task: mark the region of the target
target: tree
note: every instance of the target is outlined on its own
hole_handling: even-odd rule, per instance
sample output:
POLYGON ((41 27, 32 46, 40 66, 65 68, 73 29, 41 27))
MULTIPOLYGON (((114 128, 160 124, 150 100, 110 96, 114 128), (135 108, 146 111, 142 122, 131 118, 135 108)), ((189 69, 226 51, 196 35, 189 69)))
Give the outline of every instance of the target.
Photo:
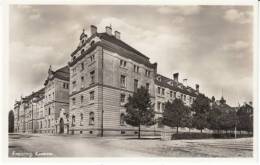
POLYGON ((194 112, 193 119, 193 123, 194 127, 200 130, 201 130, 201 134, 202 132, 202 130, 208 126, 208 121, 207 123, 209 108, 210 110, 209 99, 205 97, 206 96, 199 94, 193 103, 192 106, 192 111, 194 112))
POLYGON ((241 131, 244 130, 242 131, 246 131, 250 132, 253 131, 253 109, 250 105, 246 104, 242 106, 238 109, 237 113, 238 121, 237 125, 237 129, 241 131))
POLYGON ((216 130, 218 131, 218 134, 220 129, 221 129, 220 124, 220 119, 222 114, 222 110, 221 112, 218 108, 214 107, 209 111, 208 120, 208 122, 209 126, 208 124, 209 129, 216 130))
POLYGON ((185 115, 183 119, 183 124, 181 124, 185 127, 189 128, 189 133, 191 128, 192 128, 192 124, 193 116, 191 112, 192 112, 190 107, 187 107, 185 108, 186 112, 185 110, 185 115))
POLYGON ((185 117, 188 116, 188 108, 183 104, 182 100, 178 99, 176 99, 171 103, 172 102, 167 102, 165 106, 165 109, 163 113, 163 124, 168 126, 171 127, 175 127, 177 128, 177 132, 176 132, 178 135, 178 131, 179 127, 183 126, 184 125, 185 117))
POLYGON ((125 119, 126 123, 133 126, 138 127, 138 138, 142 137, 141 136, 141 125, 149 126, 155 124, 154 118, 155 114, 152 103, 150 99, 150 96, 148 91, 145 87, 141 86, 141 88, 138 88, 136 92, 131 96, 128 97, 128 103, 125 105, 126 109, 126 115, 125 119))
POLYGON ((14 131, 14 113, 11 109, 9 112, 8 119, 8 123, 9 121, 8 126, 9 130, 8 128, 9 133, 13 133, 14 131))

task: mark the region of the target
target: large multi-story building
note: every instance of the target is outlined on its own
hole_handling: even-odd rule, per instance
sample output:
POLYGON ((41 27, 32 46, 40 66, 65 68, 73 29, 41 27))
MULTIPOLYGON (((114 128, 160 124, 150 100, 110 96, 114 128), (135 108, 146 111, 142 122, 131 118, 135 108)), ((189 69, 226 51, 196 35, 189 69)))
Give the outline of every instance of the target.
MULTIPOLYGON (((101 135, 104 134, 134 134, 137 128, 127 125, 124 120, 125 112, 125 106, 128 96, 133 94, 139 87, 143 86, 147 88, 150 94, 156 114, 156 118, 160 118, 166 102, 178 98, 182 99, 185 105, 190 106, 199 93, 199 85, 194 89, 178 81, 178 73, 173 74, 173 80, 157 73, 157 63, 151 63, 148 57, 124 42, 120 36, 120 32, 116 31, 112 34, 112 27, 106 26, 105 32, 99 33, 96 26, 91 25, 90 29, 91 33, 89 37, 84 31, 80 36, 80 41, 78 47, 71 54, 71 58, 69 65, 52 72, 51 66, 48 72, 48 76, 44 84, 44 88, 35 93, 16 102, 14 110, 15 114, 15 129, 19 132, 58 133, 85 134, 101 135)), ((146 132, 153 131, 159 126, 155 125, 151 128, 145 127, 146 132)))
POLYGON ((98 33, 96 27, 92 25, 91 28, 91 36, 89 37, 83 32, 80 37, 80 43, 76 50, 71 55, 71 61, 69 62, 70 70, 70 103, 71 131, 73 133, 86 131, 91 134, 102 134, 102 132, 111 133, 120 131, 127 129, 125 124, 123 121, 125 110, 124 105, 128 96, 132 94, 138 87, 143 86, 149 89, 153 101, 154 99, 154 77, 156 73, 156 64, 151 64, 148 57, 128 45, 120 39, 120 33, 116 31, 115 34, 112 34, 112 28, 107 26, 105 33, 98 33))

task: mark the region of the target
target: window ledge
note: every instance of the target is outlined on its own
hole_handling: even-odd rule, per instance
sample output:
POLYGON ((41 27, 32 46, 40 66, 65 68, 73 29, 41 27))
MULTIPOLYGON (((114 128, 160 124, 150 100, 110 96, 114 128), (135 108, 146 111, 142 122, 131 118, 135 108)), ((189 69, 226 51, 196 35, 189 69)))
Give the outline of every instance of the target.
POLYGON ((88 66, 89 67, 93 65, 96 61, 96 60, 92 61, 88 66))
POLYGON ((94 104, 94 101, 92 101, 94 100, 90 101, 88 105, 90 105, 94 104))
POLYGON ((128 70, 128 68, 121 66, 118 67, 125 70, 128 70))

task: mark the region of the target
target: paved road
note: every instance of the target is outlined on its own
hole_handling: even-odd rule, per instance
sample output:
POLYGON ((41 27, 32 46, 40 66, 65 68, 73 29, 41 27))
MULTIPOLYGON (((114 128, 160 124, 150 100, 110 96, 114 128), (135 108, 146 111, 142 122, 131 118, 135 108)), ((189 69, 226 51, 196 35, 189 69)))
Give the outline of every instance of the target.
POLYGON ((32 154, 40 156, 69 157, 153 157, 157 156, 178 157, 252 157, 253 151, 252 138, 238 139, 233 139, 217 140, 213 139, 205 140, 182 140, 162 141, 157 139, 141 140, 123 137, 111 137, 99 138, 95 137, 63 136, 30 135, 9 135, 9 157, 23 156, 28 157, 32 154))

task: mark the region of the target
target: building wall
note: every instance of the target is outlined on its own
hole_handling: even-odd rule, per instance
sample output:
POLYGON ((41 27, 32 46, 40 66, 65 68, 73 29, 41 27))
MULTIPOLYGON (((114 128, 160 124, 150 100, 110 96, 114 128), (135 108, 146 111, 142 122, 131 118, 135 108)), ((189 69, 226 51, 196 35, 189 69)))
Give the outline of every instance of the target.
POLYGON ((99 134, 98 128, 100 128, 100 117, 99 104, 100 104, 98 99, 100 90, 98 84, 100 81, 100 73, 99 69, 100 61, 101 51, 98 46, 94 51, 90 53, 81 60, 77 62, 74 66, 70 67, 70 97, 69 101, 70 125, 70 129, 71 133, 76 134, 81 132, 82 133, 99 134), (89 125, 90 121, 89 115, 92 111, 94 114, 94 123, 89 125), (94 99, 91 99, 90 94, 94 92, 94 99), (75 121, 71 120, 74 115, 75 117, 75 121), (81 114, 83 115, 83 119, 81 118, 81 114), (94 78, 92 79, 92 75, 94 78))
POLYGON ((66 113, 69 109, 69 89, 65 88, 63 84, 65 83, 69 83, 68 81, 62 80, 55 77, 54 79, 50 80, 49 81, 47 85, 45 87, 45 93, 44 114, 45 116, 43 122, 44 120, 44 127, 42 130, 42 132, 49 133, 57 133, 57 128, 56 126, 57 120, 59 117, 61 109, 64 109, 66 113))

